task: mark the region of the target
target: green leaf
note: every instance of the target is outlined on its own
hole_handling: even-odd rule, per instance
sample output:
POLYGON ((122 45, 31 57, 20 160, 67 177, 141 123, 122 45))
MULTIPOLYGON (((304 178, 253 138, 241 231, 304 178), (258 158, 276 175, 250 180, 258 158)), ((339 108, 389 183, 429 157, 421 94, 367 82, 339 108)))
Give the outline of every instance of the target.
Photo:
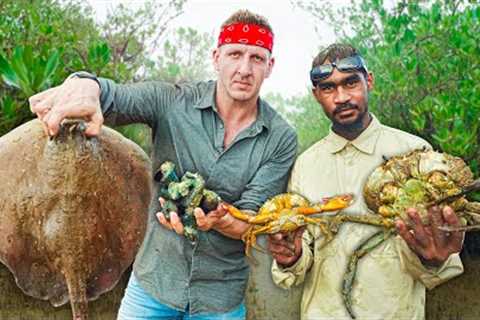
POLYGON ((13 86, 17 88, 20 88, 19 81, 18 77, 14 70, 11 67, 7 60, 0 54, 0 74, 2 78, 7 85, 13 86))
POLYGON ((416 40, 416 36, 414 32, 410 29, 406 29, 404 33, 403 40, 404 42, 408 43, 412 43, 416 40))
POLYGON ((102 65, 106 65, 109 61, 110 60, 111 52, 109 47, 105 42, 98 47, 98 55, 102 65))
POLYGON ((46 64, 43 76, 43 80, 39 86, 40 87, 42 87, 45 83, 49 81, 51 76, 53 75, 57 68, 59 64, 60 60, 60 55, 58 51, 59 50, 55 50, 50 56, 46 64))
POLYGON ((17 46, 14 51, 13 56, 11 60, 11 65, 16 74, 18 78, 18 83, 22 92, 26 95, 29 96, 35 93, 31 86, 31 82, 27 66, 25 65, 24 58, 24 47, 17 46))
POLYGON ((438 3, 434 3, 436 4, 433 4, 431 9, 432 19, 434 23, 437 23, 441 18, 441 9, 439 4, 438 3))
POLYGON ((8 119, 10 119, 14 118, 16 114, 15 105, 13 100, 10 96, 6 96, 3 98, 2 105, 2 112, 4 116, 8 119))
POLYGON ((20 46, 18 46, 14 49, 14 53, 11 62, 12 67, 17 74, 21 82, 25 82, 27 84, 29 83, 28 70, 27 66, 25 65, 24 58, 24 48, 20 46))

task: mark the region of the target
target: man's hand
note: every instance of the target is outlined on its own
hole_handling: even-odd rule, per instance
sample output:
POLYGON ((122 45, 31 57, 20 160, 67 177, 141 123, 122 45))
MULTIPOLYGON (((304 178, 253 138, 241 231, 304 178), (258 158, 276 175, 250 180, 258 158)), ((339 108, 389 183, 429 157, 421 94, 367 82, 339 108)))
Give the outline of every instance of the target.
POLYGON ((284 267, 289 267, 296 263, 300 257, 302 253, 302 236, 305 228, 300 228, 292 233, 277 233, 267 236, 267 246, 273 257, 277 262, 280 265, 284 267))
MULTIPOLYGON (((198 229, 203 231, 207 231, 211 229, 217 228, 221 228, 226 221, 225 217, 228 213, 227 209, 223 204, 219 204, 216 209, 206 213, 200 208, 194 208, 194 215, 196 219, 198 229)), ((156 215, 159 222, 165 227, 170 230, 173 230, 177 233, 181 235, 184 233, 184 227, 179 217, 177 212, 169 211, 170 217, 170 221, 167 220, 162 212, 158 212, 156 215)), ((159 198, 160 205, 163 207, 166 201, 162 198, 159 198)))
POLYGON ((67 80, 61 85, 39 93, 30 97, 29 100, 31 111, 37 115, 44 125, 45 133, 51 136, 55 136, 58 132, 61 121, 66 118, 82 118, 86 121, 87 127, 85 134, 88 136, 94 136, 99 134, 103 121, 103 117, 100 106, 100 89, 98 84, 92 79, 73 78, 67 80))
MULTIPOLYGON (((177 212, 171 211, 169 213, 170 217, 169 222, 166 218, 162 212, 157 212, 156 215, 159 222, 161 224, 166 228, 170 230, 174 230, 177 234, 182 235, 184 234, 184 227, 177 212)), ((165 204, 165 200, 164 199, 160 197, 159 200, 161 208, 163 208, 165 204)))
POLYGON ((211 211, 206 214, 201 208, 194 208, 194 215, 196 219, 197 225, 199 230, 206 231, 219 227, 221 227, 224 223, 224 219, 228 212, 225 206, 221 202, 215 210, 211 211))
POLYGON ((460 222, 457 216, 451 208, 447 206, 443 208, 443 212, 437 205, 428 210, 429 219, 431 223, 429 226, 423 224, 417 211, 411 207, 407 212, 412 223, 412 227, 407 227, 406 223, 401 220, 396 221, 396 227, 399 234, 406 242, 411 249, 414 252, 429 265, 435 266, 439 266, 448 259, 451 254, 459 252, 462 248, 464 232, 448 232, 440 230, 438 227, 448 225, 453 227, 460 226, 460 222))

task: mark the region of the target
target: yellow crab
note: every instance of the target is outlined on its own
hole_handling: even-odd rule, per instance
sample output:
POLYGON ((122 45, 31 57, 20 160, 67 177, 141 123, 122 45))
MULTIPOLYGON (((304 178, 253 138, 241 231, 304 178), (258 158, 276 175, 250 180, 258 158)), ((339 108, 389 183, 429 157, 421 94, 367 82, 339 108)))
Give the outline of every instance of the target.
POLYGON ((312 215, 324 212, 341 210, 349 206, 353 201, 353 194, 346 194, 325 198, 320 202, 312 205, 306 198, 298 194, 292 193, 284 193, 276 196, 266 202, 260 209, 257 215, 253 216, 243 212, 231 205, 227 205, 227 209, 231 215, 240 220, 247 222, 252 225, 241 239, 245 242, 245 251, 247 256, 250 256, 250 248, 253 247, 261 251, 264 251, 256 245, 256 237, 260 234, 271 234, 279 232, 291 232, 307 224, 314 224, 319 225, 323 233, 329 239, 333 238, 333 233, 336 228, 332 227, 330 220, 326 220, 321 217, 309 217, 312 215))

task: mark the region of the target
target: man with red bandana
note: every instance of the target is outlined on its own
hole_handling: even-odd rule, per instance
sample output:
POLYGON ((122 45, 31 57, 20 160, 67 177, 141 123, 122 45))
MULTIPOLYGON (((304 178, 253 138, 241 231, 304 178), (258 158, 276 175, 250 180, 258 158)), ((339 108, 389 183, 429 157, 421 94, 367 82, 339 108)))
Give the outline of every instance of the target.
MULTIPOLYGON (((30 97, 31 108, 45 125, 46 132, 52 136, 57 134, 59 125, 64 118, 81 117, 88 121, 86 135, 98 135, 105 117, 106 123, 117 125, 136 122, 145 123, 152 128, 154 150, 152 156, 154 173, 165 160, 173 161, 181 176, 187 171, 200 173, 205 179, 207 188, 216 192, 226 201, 241 209, 254 212, 269 198, 284 191, 290 169, 295 157, 297 144, 295 132, 266 102, 259 98, 259 92, 264 79, 268 78, 274 64, 272 53, 274 35, 270 26, 264 17, 243 10, 235 13, 222 25, 217 46, 212 55, 218 78, 214 81, 177 85, 158 82, 151 82, 123 85, 82 72, 75 73, 61 85, 30 97)), ((155 183, 154 198, 149 212, 147 232, 134 264, 133 270, 117 319, 245 319, 245 310, 243 300, 248 272, 243 243, 239 240, 249 225, 230 216, 222 205, 207 213, 198 208, 194 212, 200 232, 197 241, 193 244, 183 236, 183 226, 177 214, 172 211, 169 221, 159 212, 158 189, 155 183)))

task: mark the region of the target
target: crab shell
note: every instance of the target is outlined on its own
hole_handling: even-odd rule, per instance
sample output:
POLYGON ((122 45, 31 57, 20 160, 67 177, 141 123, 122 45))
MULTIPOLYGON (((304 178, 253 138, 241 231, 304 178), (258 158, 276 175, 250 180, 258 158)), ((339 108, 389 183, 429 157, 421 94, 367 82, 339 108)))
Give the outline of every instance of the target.
POLYGON ((259 210, 257 216, 264 216, 269 215, 280 212, 281 210, 286 208, 301 207, 306 207, 310 206, 310 202, 304 197, 298 194, 294 193, 290 193, 286 194, 282 194, 275 196, 263 204, 259 210))
MULTIPOLYGON (((425 223, 427 210, 426 205, 430 202, 460 192, 464 187, 473 182, 473 175, 470 169, 461 158, 450 155, 429 150, 416 150, 407 154, 393 157, 374 170, 368 178, 363 191, 365 201, 369 209, 386 217, 400 217, 405 218, 407 208, 416 207, 425 223)), ((447 204, 460 211, 465 207, 467 200, 463 197, 447 204)))

